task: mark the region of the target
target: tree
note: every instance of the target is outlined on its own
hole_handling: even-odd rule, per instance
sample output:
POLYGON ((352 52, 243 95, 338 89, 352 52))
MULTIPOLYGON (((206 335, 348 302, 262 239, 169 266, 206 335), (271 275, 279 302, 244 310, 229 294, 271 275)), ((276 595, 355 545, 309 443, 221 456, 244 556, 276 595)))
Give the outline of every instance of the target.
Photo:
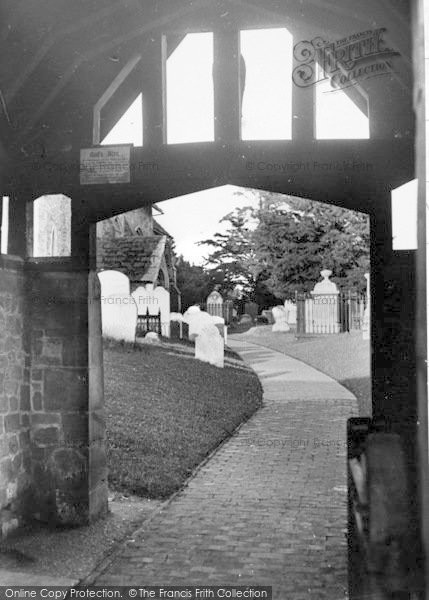
POLYGON ((192 305, 201 303, 206 301, 208 294, 212 291, 213 287, 212 281, 210 276, 203 267, 194 265, 184 259, 183 256, 179 256, 176 263, 176 268, 177 286, 181 293, 182 311, 183 312, 192 305))
POLYGON ((243 208, 237 208, 220 220, 230 225, 225 233, 216 233, 212 239, 203 240, 198 244, 210 246, 213 250, 206 259, 205 266, 213 284, 218 284, 220 293, 225 296, 231 296, 234 289, 238 286, 243 290, 244 299, 255 301, 261 306, 269 306, 277 301, 268 291, 264 283, 265 275, 264 270, 260 268, 253 243, 253 232, 258 223, 256 217, 257 209, 248 206, 243 208))
POLYGON ((258 206, 236 209, 221 219, 230 225, 225 233, 218 233, 211 239, 200 242, 213 248, 206 260, 206 268, 216 282, 221 284, 224 295, 240 283, 245 291, 248 298, 256 301, 261 305, 272 304, 281 299, 294 295, 296 291, 310 291, 320 279, 320 270, 327 268, 333 271, 332 279, 342 288, 365 290, 364 273, 369 270, 369 222, 367 216, 356 212, 308 200, 289 197, 279 194, 248 190, 242 193, 248 197, 251 193, 258 201, 258 206))
POLYGON ((324 267, 333 271, 333 279, 341 288, 365 289, 364 273, 369 270, 369 222, 365 215, 352 211, 307 200, 288 198, 286 204, 284 199, 269 197, 261 206, 258 212, 259 223, 252 237, 258 263, 268 276, 265 283, 268 289, 274 294, 284 298, 293 294, 297 291, 310 291, 320 278, 320 272, 324 267))

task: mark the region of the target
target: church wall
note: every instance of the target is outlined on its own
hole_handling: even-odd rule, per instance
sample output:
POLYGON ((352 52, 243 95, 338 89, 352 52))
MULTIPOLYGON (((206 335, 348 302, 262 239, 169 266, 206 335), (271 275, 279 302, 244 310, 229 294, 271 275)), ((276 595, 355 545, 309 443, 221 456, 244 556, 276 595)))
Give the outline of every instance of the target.
POLYGON ((25 294, 25 284, 22 260, 9 257, 0 257, 0 264, 0 537, 5 536, 22 523, 28 512, 31 496, 30 397, 29 374, 29 356, 26 345, 25 336, 26 327, 25 294))

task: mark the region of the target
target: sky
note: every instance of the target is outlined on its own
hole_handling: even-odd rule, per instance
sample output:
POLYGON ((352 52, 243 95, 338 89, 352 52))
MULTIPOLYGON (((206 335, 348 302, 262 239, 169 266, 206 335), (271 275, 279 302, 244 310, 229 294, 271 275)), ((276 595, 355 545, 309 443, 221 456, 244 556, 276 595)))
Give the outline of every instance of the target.
MULTIPOLYGON (((246 31, 241 33, 241 50, 246 63, 246 85, 243 103, 242 138, 247 140, 256 139, 291 139, 292 117, 291 97, 293 84, 291 80, 293 41, 287 29, 278 28, 273 30, 246 31)), ((167 60, 167 143, 210 141, 214 139, 213 86, 212 73, 213 51, 213 37, 211 33, 188 34, 167 60)), ((233 186, 226 186, 165 201, 159 204, 164 214, 154 216, 175 239, 177 252, 194 264, 203 264, 208 248, 195 245, 198 241, 212 237, 215 233, 225 231, 225 224, 219 224, 221 218, 238 206, 253 205, 256 201, 251 193, 246 197, 235 195, 233 186)), ((315 90, 316 112, 316 137, 320 139, 369 138, 369 120, 342 91, 332 92, 328 82, 317 84, 315 90)), ((142 97, 140 96, 103 141, 104 144, 132 143, 136 146, 142 145, 142 97)), ((411 186, 398 191, 393 202, 395 210, 395 243, 405 246, 414 244, 413 211, 406 213, 415 189, 411 186), (404 218, 405 213, 407 226, 412 230, 408 238, 404 218)))

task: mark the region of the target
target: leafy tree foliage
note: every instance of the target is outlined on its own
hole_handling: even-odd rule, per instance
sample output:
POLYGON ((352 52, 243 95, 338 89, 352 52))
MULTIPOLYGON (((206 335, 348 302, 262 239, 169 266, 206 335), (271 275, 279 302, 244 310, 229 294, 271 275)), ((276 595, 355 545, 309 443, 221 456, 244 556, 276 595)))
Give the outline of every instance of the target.
POLYGON ((259 224, 252 238, 259 263, 269 275, 266 281, 267 288, 277 295, 284 297, 292 295, 296 291, 310 291, 320 278, 320 271, 325 268, 332 270, 333 274, 332 279, 341 288, 365 290, 364 272, 369 271, 369 222, 365 215, 334 206, 324 205, 313 201, 290 198, 287 202, 269 199, 259 211, 259 224))
POLYGON ((176 263, 176 267, 177 285, 181 293, 182 313, 191 306, 205 301, 208 295, 213 289, 212 278, 203 267, 194 265, 184 259, 183 256, 179 256, 176 263))
POLYGON ((225 233, 218 233, 211 239, 200 242, 211 247, 212 251, 207 258, 206 267, 212 279, 221 285, 221 292, 228 293, 239 283, 249 299, 256 300, 260 306, 274 304, 277 299, 283 299, 294 295, 295 291, 310 291, 320 279, 320 271, 325 268, 333 271, 333 280, 342 288, 365 290, 364 273, 369 270, 369 222, 365 215, 337 207, 271 193, 254 192, 260 200, 257 208, 247 207, 233 211, 223 218, 230 225, 225 233))

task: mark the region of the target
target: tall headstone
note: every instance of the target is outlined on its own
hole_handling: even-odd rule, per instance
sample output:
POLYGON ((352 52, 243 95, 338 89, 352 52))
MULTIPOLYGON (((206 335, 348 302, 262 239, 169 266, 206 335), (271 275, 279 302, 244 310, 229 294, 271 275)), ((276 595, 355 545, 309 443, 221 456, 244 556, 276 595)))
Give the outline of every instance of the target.
POLYGON ((216 316, 223 317, 223 299, 220 293, 215 290, 208 296, 206 301, 207 311, 210 315, 216 316))
POLYGON ((128 277, 123 273, 113 270, 106 270, 98 273, 98 277, 100 281, 101 293, 101 297, 106 298, 112 295, 117 295, 130 294, 130 282, 128 277))
POLYGON ((107 337, 120 341, 134 342, 135 338, 137 319, 137 309, 134 301, 130 293, 130 285, 129 278, 124 274, 120 272, 112 270, 105 270, 97 274, 100 282, 102 327, 103 336, 107 337))
POLYGON ((339 294, 336 284, 329 279, 333 272, 326 269, 321 271, 321 275, 323 280, 315 285, 314 289, 311 293, 313 300, 313 332, 321 334, 331 334, 340 332, 339 294))
POLYGON ((201 328, 200 333, 196 336, 195 345, 195 358, 202 361, 207 362, 218 367, 223 368, 224 366, 224 342, 216 326, 212 324, 206 324, 201 328))
POLYGON ((371 315, 370 310, 370 274, 365 272, 365 278, 367 283, 366 290, 366 307, 364 312, 362 332, 362 336, 364 340, 370 340, 371 319, 370 316, 371 315))
POLYGON ((101 298, 102 327, 103 337, 108 337, 119 341, 134 342, 136 337, 137 315, 137 306, 132 296, 127 294, 116 294, 101 298))

